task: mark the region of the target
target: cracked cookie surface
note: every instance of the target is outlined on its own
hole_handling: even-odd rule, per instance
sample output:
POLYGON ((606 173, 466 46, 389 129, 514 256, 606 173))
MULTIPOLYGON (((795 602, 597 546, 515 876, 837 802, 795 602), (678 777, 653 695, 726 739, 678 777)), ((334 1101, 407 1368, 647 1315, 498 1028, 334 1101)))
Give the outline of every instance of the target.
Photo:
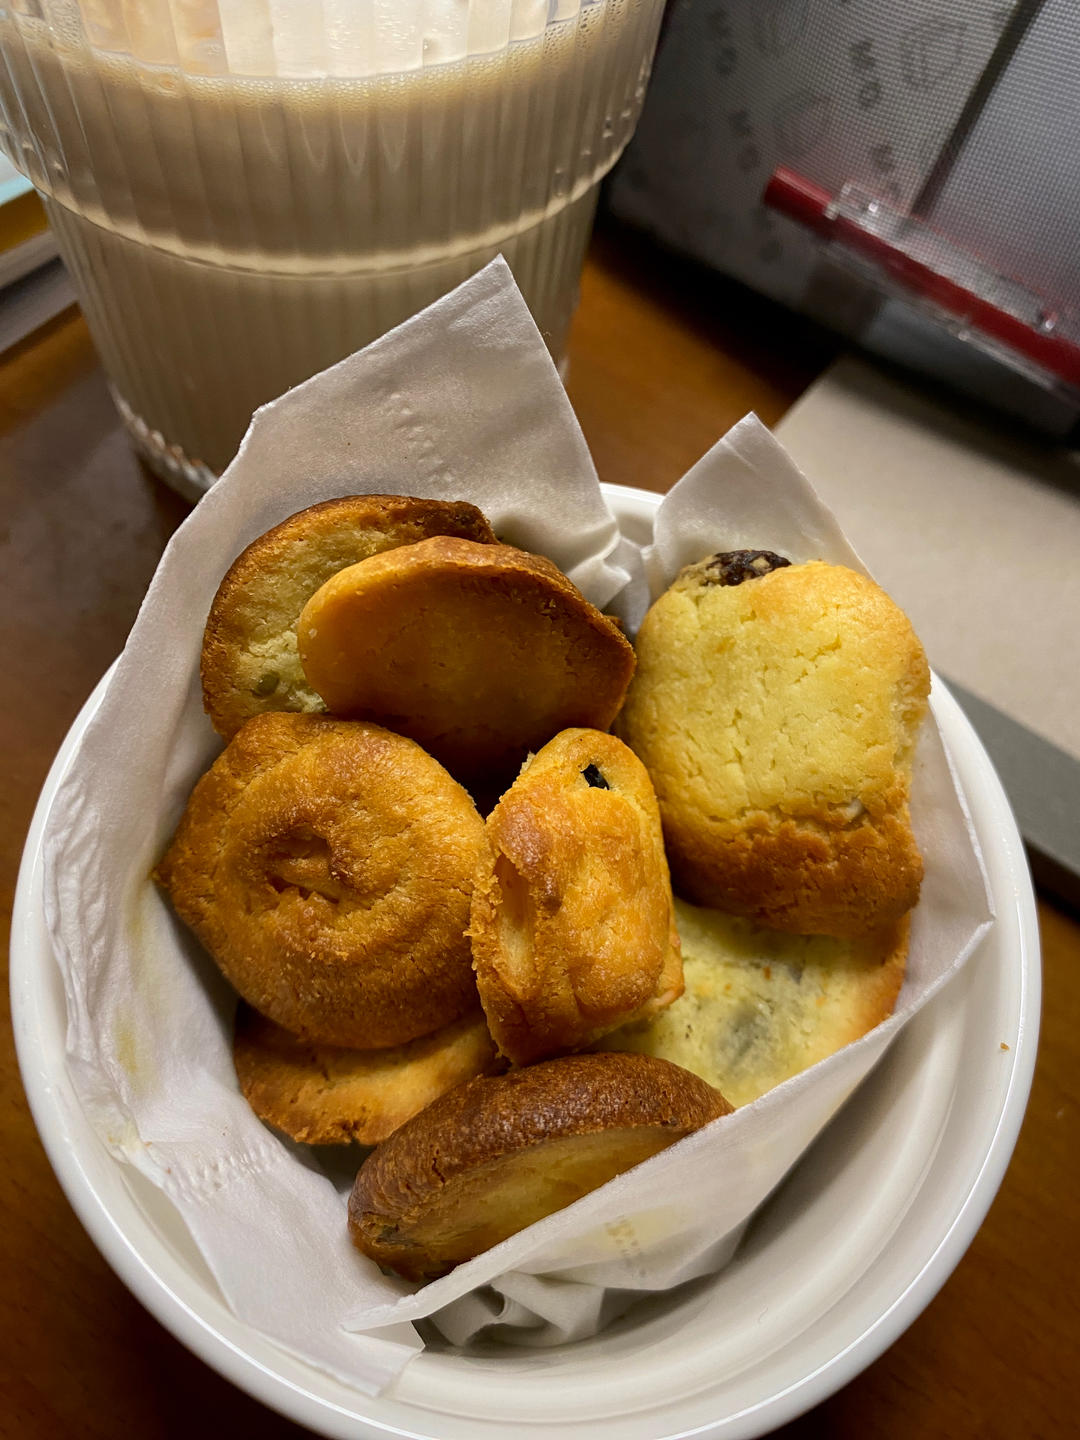
POLYGON ((484 839, 483 823, 466 791, 414 742, 374 725, 319 716, 272 713, 250 719, 196 785, 172 842, 154 876, 242 998, 270 1019, 309 1041, 368 1049, 400 1045, 479 1008, 466 933, 474 872, 484 839))
POLYGON ((817 562, 773 568, 735 584, 717 583, 713 558, 686 569, 649 610, 636 641, 638 668, 616 728, 645 763, 657 791, 675 890, 691 901, 753 918, 765 926, 802 933, 856 935, 896 919, 917 901, 922 866, 909 821, 908 801, 914 745, 930 687, 926 658, 906 616, 873 581, 844 567, 817 562))

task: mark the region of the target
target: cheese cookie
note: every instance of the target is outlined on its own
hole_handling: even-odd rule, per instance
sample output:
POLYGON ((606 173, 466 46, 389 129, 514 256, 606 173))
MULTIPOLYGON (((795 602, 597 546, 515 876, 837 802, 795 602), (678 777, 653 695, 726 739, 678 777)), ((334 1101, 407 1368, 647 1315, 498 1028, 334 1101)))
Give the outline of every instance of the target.
POLYGON ((242 1093, 259 1118, 297 1141, 310 1144, 376 1144, 443 1093, 473 1077, 501 1068, 482 1013, 470 1014, 448 1026, 402 1045, 378 1050, 360 1050, 318 1045, 295 1037, 242 1002, 238 1008, 234 1040, 234 1062, 242 1093))
POLYGON ((438 534, 460 536, 479 543, 495 543, 495 537, 482 513, 471 504, 397 496, 363 495, 331 500, 300 511, 253 541, 233 563, 217 591, 205 629, 201 665, 204 706, 216 730, 228 739, 250 716, 267 711, 321 712, 322 700, 307 684, 296 649, 296 621, 306 601, 332 574, 371 555, 438 534))
POLYGON ((572 729, 557 736, 532 757, 486 821, 489 852, 482 859, 474 886, 470 930, 478 989, 493 1036, 502 1052, 518 1064, 581 1048, 628 1020, 655 1013, 682 992, 681 966, 658 808, 645 767, 619 739, 596 730, 572 729))
POLYGON ((796 566, 761 551, 722 554, 687 568, 649 610, 637 639, 638 668, 618 729, 646 765, 658 795, 675 890, 693 902, 744 915, 775 929, 850 936, 894 922, 917 902, 923 866, 910 826, 908 802, 913 750, 930 687, 926 658, 907 618, 871 580, 844 567, 815 562, 796 566))
POLYGON ((370 1155, 358 1173, 349 1204, 349 1227, 355 1245, 382 1266, 415 1281, 435 1278, 575 1200, 732 1109, 721 1094, 685 1069, 645 1055, 594 1054, 565 1057, 458 1086, 404 1125, 370 1155))
POLYGON ((907 916, 879 931, 854 939, 795 935, 762 929, 745 919, 676 902, 676 916, 682 943, 685 986, 683 996, 649 1023, 627 1027, 606 1037, 602 1046, 665 1058, 689 1069, 720 1089, 735 1106, 746 1105, 787 1079, 864 1035, 892 1013, 905 973, 909 925, 907 916))
POLYGON ((369 1049, 396 1046, 437 1029, 478 1006, 467 929, 473 877, 484 843, 483 823, 466 792, 414 742, 376 726, 318 716, 269 713, 248 721, 197 785, 156 876, 175 906, 243 998, 271 1020, 313 1043, 369 1049))
POLYGON ((607 729, 621 704, 634 667, 634 651, 615 623, 595 608, 549 560, 506 546, 481 544, 457 538, 437 537, 366 559, 329 579, 304 607, 298 626, 299 653, 309 682, 332 713, 373 720, 414 738, 465 783, 487 789, 512 777, 527 754, 570 725, 607 729))

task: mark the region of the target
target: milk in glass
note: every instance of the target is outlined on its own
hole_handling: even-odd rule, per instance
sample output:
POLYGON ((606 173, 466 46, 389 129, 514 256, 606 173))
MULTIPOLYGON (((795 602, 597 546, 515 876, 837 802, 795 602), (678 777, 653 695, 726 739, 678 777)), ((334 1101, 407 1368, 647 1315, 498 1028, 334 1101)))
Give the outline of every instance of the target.
POLYGON ((657 0, 139 0, 0 0, 0 143, 41 192, 122 415, 140 449, 160 472, 193 493, 225 468, 257 406, 365 344, 457 284, 500 252, 506 257, 554 356, 563 352, 600 180, 626 144, 640 111, 662 4, 657 0))

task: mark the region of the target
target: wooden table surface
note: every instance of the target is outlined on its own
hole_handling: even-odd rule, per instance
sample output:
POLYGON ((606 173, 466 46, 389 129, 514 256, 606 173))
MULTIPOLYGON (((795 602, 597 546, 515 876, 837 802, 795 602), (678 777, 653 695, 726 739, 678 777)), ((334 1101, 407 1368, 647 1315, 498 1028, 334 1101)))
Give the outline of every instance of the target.
MULTIPOLYGON (((0 648, 5 670, 0 896, 8 922, 22 841, 46 770, 80 705, 120 648, 165 542, 189 507, 140 468, 126 446, 82 319, 72 311, 0 360, 0 586, 0 648)), ((1049 1437, 1077 1434, 1072 1397, 1080 1349, 1077 1060, 1080 1056, 1080 931, 1077 919, 1041 900, 1045 998, 1039 1062, 1028 1113, 1011 1168, 985 1224, 943 1291, 899 1341, 848 1387, 778 1433, 786 1437, 1049 1437)), ((7 1011, 0 1046, 0 1203, 0 1435, 32 1440, 66 1437, 180 1437, 212 1427, 238 1436, 295 1437, 308 1433, 237 1391, 173 1340, 115 1279, 78 1224, 47 1164, 21 1091, 7 1011)), ((630 237, 609 234, 593 245, 571 344, 569 389, 603 479, 663 491, 734 421, 751 408, 774 423, 835 353, 835 341, 770 304, 663 256, 630 237)))

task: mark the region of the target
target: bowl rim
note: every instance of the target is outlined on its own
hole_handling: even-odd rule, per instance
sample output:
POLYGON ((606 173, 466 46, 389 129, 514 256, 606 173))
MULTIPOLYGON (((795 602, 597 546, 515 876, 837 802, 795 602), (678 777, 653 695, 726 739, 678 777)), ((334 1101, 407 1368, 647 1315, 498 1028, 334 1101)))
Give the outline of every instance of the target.
MULTIPOLYGON (((268 1345, 265 1361, 233 1341, 171 1287, 139 1248, 138 1224, 134 1237, 121 1226, 88 1171, 86 1147, 102 1144, 87 1122, 58 1095, 42 1038, 49 1019, 43 1007, 47 967, 53 963, 41 907, 41 843, 46 820, 60 782, 109 682, 111 666, 84 704, 68 732, 43 785, 24 848, 14 899, 11 938, 11 1006, 17 1057, 32 1116, 51 1165, 78 1218, 115 1273, 149 1311, 193 1353, 256 1400, 327 1436, 397 1436, 420 1440, 443 1433, 433 1428, 407 1429, 340 1405, 294 1382, 272 1366, 276 1348, 268 1345)), ((955 699, 935 675, 931 705, 954 750, 957 737, 993 817, 993 838, 1009 882, 1004 894, 995 890, 1000 924, 1012 925, 1017 943, 1018 1025, 1004 1093, 986 1133, 981 1161, 959 1210, 948 1218, 931 1253, 900 1292, 890 1296, 875 1321, 797 1383, 739 1412, 689 1430, 665 1431, 665 1437, 723 1435, 729 1440, 758 1436, 808 1410, 848 1383, 891 1345, 933 1299, 971 1243, 1001 1183, 1017 1139, 1031 1085, 1036 1054, 1041 983, 1037 911, 1024 849, 1011 808, 988 756, 955 699)), ((644 490, 606 484, 601 488, 622 519, 646 523, 662 496, 644 490)), ((136 1214, 145 1231, 152 1229, 149 1219, 136 1214)), ((58 1052, 63 1069, 63 1035, 58 1052)))

